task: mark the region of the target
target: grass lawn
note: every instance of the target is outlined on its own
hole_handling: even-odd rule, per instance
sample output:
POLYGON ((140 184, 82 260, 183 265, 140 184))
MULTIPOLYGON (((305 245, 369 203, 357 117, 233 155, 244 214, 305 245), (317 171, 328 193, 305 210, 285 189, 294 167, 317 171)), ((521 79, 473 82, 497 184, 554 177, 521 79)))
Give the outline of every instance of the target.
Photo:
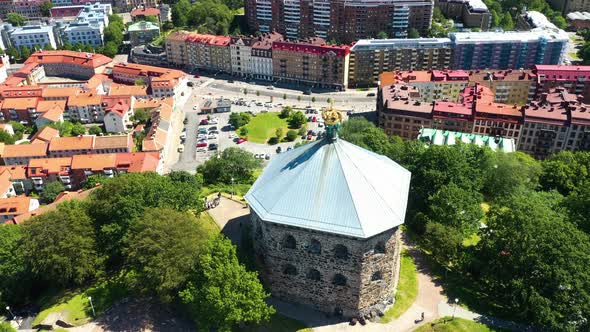
POLYGON ((270 137, 275 136, 276 128, 283 128, 283 135, 287 134, 288 128, 287 119, 283 119, 279 118, 279 113, 275 112, 270 112, 266 113, 260 113, 253 117, 250 121, 245 127, 248 131, 247 137, 248 141, 256 143, 266 143, 270 137))
POLYGON ((74 325, 81 325, 90 321, 92 317, 92 310, 88 299, 88 295, 92 297, 93 304, 98 316, 107 309, 114 303, 122 299, 127 296, 128 292, 123 283, 114 278, 110 280, 100 282, 84 291, 72 291, 55 296, 43 297, 40 302, 42 310, 38 315, 33 322, 33 326, 40 324, 50 313, 64 313, 65 321, 74 325))
POLYGON ((417 269, 410 255, 404 250, 401 254, 401 264, 399 281, 394 305, 386 311, 384 316, 380 320, 381 323, 387 323, 401 316, 413 303, 417 297, 418 291, 417 269))
POLYGON ((198 218, 200 223, 203 223, 204 228, 206 229, 208 234, 216 234, 220 232, 220 228, 219 227, 208 213, 204 211, 204 212, 201 213, 199 218, 198 218))
POLYGON ((306 327, 303 323, 296 320, 291 319, 286 317, 279 314, 275 314, 268 323, 257 326, 250 326, 238 329, 237 332, 311 332, 314 330, 306 327))
POLYGON ((459 318, 455 318, 453 321, 451 317, 445 317, 430 323, 428 323, 414 330, 414 332, 498 332, 503 330, 499 329, 495 329, 487 326, 487 325, 459 318))

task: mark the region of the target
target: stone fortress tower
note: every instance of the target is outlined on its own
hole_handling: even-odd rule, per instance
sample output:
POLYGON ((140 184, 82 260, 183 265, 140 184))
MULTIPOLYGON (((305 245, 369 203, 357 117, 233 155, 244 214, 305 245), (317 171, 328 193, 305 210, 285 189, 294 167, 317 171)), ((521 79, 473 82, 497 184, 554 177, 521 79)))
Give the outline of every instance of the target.
POLYGON ((245 197, 251 208, 252 231, 256 256, 262 267, 261 276, 273 295, 286 301, 308 305, 323 312, 350 317, 359 317, 378 309, 382 310, 391 299, 399 271, 400 241, 399 226, 404 222, 410 181, 410 172, 386 157, 371 152, 338 138, 337 133, 341 117, 340 112, 330 109, 323 112, 327 133, 326 138, 277 155, 269 164, 245 197))

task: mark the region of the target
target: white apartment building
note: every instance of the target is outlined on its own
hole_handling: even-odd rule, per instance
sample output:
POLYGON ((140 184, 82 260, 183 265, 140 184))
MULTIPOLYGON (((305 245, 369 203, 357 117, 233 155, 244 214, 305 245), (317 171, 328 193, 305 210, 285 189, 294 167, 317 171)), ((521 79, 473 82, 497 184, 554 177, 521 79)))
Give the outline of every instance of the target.
POLYGON ((18 27, 13 30, 10 34, 10 38, 14 47, 19 48, 25 46, 32 50, 36 46, 40 46, 42 49, 46 45, 50 45, 55 49, 57 49, 57 46, 53 28, 52 26, 28 25, 29 26, 18 27))
POLYGON ((231 69, 232 73, 237 74, 243 77, 250 76, 253 74, 253 62, 251 54, 252 52, 252 46, 254 39, 250 37, 234 37, 230 45, 231 63, 231 69))
POLYGON ((62 37, 64 42, 67 42, 72 45, 79 43, 96 47, 102 46, 104 41, 104 25, 100 22, 98 20, 88 21, 81 19, 77 19, 68 25, 62 32, 62 37))

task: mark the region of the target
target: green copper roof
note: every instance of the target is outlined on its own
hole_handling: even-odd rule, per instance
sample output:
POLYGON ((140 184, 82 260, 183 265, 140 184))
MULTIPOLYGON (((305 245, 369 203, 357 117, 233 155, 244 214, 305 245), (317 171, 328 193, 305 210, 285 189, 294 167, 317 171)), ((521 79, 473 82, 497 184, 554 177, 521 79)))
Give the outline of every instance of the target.
POLYGON ((132 24, 128 27, 128 31, 131 32, 139 31, 152 30, 159 30, 159 28, 157 24, 147 21, 141 21, 136 23, 132 24))
POLYGON ((459 142, 481 146, 485 146, 490 148, 495 151, 508 152, 512 152, 516 151, 515 143, 513 139, 480 135, 476 134, 448 131, 445 131, 437 129, 423 128, 420 132, 418 139, 431 144, 438 145, 453 145, 459 142))

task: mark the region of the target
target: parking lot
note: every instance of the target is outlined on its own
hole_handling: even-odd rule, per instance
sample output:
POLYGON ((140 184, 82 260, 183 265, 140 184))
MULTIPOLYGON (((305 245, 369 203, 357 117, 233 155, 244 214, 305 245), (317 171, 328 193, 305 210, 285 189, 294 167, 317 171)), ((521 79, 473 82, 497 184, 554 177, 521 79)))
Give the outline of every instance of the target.
MULTIPOLYGON (((185 107, 186 118, 182 136, 184 137, 181 141, 183 150, 180 154, 179 161, 171 168, 174 170, 185 170, 190 172, 194 172, 197 166, 216 155, 228 147, 239 147, 251 152, 256 155, 261 155, 261 159, 266 162, 276 155, 278 146, 284 151, 293 146, 302 139, 300 138, 293 142, 286 142, 273 145, 253 143, 246 141, 237 145, 237 135, 235 131, 230 129, 229 120, 229 116, 231 112, 206 114, 201 114, 200 106, 204 100, 210 98, 206 95, 199 98, 192 99, 185 107), (207 136, 202 142, 207 142, 207 147, 202 147, 196 148, 199 141, 198 137, 200 128, 208 133, 212 132, 214 127, 217 133, 215 138, 207 136), (215 119, 215 123, 205 124, 201 124, 201 121, 208 119, 215 119), (211 144, 215 144, 217 149, 210 149, 211 144), (196 109, 193 108, 197 105, 196 109)), ((279 112, 283 105, 280 103, 265 106, 264 103, 254 100, 246 100, 237 104, 239 98, 232 99, 232 112, 250 112, 255 115, 261 112, 279 112)), ((318 122, 308 122, 307 129, 312 130, 316 133, 321 132, 324 128, 320 128, 318 122)), ((321 116, 318 109, 316 114, 306 114, 306 117, 310 117, 315 116, 318 121, 321 116)))

